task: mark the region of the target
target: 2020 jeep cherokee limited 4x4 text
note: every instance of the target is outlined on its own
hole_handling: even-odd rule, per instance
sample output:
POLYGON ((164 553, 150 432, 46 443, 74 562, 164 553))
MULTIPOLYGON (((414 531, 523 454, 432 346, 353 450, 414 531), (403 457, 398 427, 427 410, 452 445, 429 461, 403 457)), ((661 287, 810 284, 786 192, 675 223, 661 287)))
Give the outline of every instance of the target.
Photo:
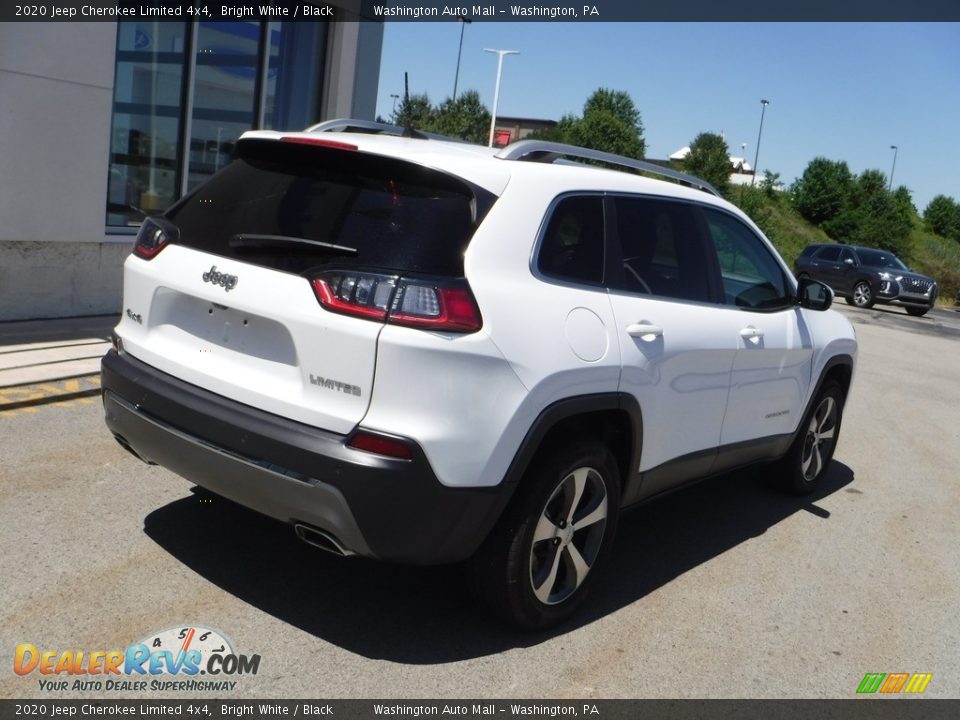
POLYGON ((292 525, 301 538, 336 552, 418 564, 469 561, 477 589, 497 612, 518 625, 539 628, 561 621, 581 602, 610 547, 620 510, 692 481, 750 463, 770 460, 769 474, 794 492, 810 491, 823 477, 835 447, 857 352, 851 324, 828 308, 833 295, 820 283, 796 280, 750 219, 694 178, 677 176, 686 186, 607 168, 550 162, 564 155, 672 174, 636 161, 549 143, 522 141, 503 150, 371 132, 336 121, 302 133, 252 132, 241 137, 234 162, 159 217, 145 220, 125 269, 123 315, 101 369, 106 422, 121 444, 140 458, 168 468, 202 487, 292 525))

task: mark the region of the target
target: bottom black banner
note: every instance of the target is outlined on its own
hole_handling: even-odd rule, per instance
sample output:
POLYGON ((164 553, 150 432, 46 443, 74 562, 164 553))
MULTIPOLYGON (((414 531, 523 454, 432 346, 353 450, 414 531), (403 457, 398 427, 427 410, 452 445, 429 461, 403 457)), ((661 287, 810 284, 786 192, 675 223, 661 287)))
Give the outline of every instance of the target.
POLYGON ((427 717, 494 718, 532 720, 536 718, 582 718, 586 720, 698 720, 702 718, 749 720, 839 719, 868 720, 953 720, 960 716, 960 700, 904 699, 864 699, 846 700, 447 700, 300 700, 278 699, 252 700, 0 700, 0 720, 19 718, 64 718, 173 717, 193 719, 302 717, 316 719, 335 717, 344 720, 365 720, 369 718, 420 718, 427 717))

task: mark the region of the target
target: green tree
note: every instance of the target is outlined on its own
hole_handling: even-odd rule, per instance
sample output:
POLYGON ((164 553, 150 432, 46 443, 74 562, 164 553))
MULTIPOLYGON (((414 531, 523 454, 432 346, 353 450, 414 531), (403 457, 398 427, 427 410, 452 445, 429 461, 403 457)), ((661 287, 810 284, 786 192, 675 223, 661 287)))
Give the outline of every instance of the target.
POLYGON ((941 194, 932 199, 924 211, 924 221, 929 230, 939 235, 956 240, 960 243, 960 204, 951 198, 941 194))
POLYGON ((491 114, 481 102, 479 94, 476 90, 467 90, 456 99, 448 98, 431 114, 429 121, 421 129, 482 144, 488 142, 491 114))
POLYGON ((835 219, 841 219, 836 225, 847 225, 843 218, 839 218, 848 208, 853 188, 853 175, 844 161, 833 162, 823 157, 817 157, 809 163, 803 174, 792 186, 793 205, 804 218, 815 225, 823 225, 835 219))
POLYGON ((911 217, 918 212, 913 202, 910 190, 905 186, 901 185, 893 193, 895 202, 906 215, 911 217))
POLYGON ((774 199, 778 199, 778 189, 781 185, 780 177, 780 173, 775 172, 768 169, 764 171, 764 177, 760 184, 760 188, 768 198, 774 199))
MULTIPOLYGON (((608 113, 621 121, 632 133, 636 140, 636 145, 639 149, 635 154, 631 153, 633 157, 641 158, 645 157, 646 144, 643 135, 644 130, 641 119, 641 115, 628 93, 599 87, 586 101, 583 110, 583 120, 587 121, 591 115, 598 113, 608 113)), ((632 140, 629 145, 634 145, 632 140)))
POLYGON ((646 148, 640 114, 627 92, 598 88, 585 102, 582 116, 578 117, 572 114, 565 115, 554 128, 531 134, 532 138, 565 143, 640 159, 645 157, 646 148))
POLYGON ((729 178, 732 169, 729 157, 729 149, 724 139, 719 135, 711 133, 700 133, 690 145, 690 152, 684 160, 684 167, 687 172, 709 182, 720 192, 725 194, 729 186, 729 178))
POLYGON ((572 128, 580 119, 576 116, 572 114, 566 114, 558 121, 557 125, 551 128, 536 131, 527 136, 531 139, 537 139, 562 143, 571 143, 571 137, 570 136, 572 128))
POLYGON ((644 157, 644 147, 642 142, 631 128, 618 117, 605 110, 595 110, 571 125, 566 133, 568 143, 579 146, 639 159, 644 157))
POLYGON ((852 200, 853 212, 856 219, 856 226, 850 235, 850 239, 857 244, 881 248, 903 256, 909 255, 909 236, 911 225, 909 214, 905 213, 902 205, 888 189, 886 176, 880 170, 867 170, 856 179, 852 200))
POLYGON ((434 112, 427 94, 414 94, 404 98, 392 114, 391 119, 392 124, 402 127, 409 127, 415 129, 424 129, 431 123, 434 112))

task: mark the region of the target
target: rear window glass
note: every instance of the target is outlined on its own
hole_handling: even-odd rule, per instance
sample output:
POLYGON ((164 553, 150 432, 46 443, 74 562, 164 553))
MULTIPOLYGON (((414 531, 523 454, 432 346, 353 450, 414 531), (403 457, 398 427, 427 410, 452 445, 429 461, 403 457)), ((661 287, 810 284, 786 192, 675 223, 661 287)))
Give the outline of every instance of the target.
POLYGON ((242 141, 239 158, 165 215, 180 229, 180 244, 218 255, 294 273, 302 273, 334 264, 457 277, 463 276, 463 256, 481 214, 493 203, 493 196, 454 177, 407 162, 356 152, 270 141, 242 141))

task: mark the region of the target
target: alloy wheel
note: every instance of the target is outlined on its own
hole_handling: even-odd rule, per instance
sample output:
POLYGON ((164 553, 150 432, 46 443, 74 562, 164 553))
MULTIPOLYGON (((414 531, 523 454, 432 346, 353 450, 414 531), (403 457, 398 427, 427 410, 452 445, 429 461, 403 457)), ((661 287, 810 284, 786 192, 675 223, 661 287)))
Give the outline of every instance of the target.
POLYGON ((593 468, 581 467, 571 472, 561 480, 543 507, 533 535, 530 551, 529 577, 533 593, 542 604, 555 605, 569 598, 582 584, 596 561, 601 548, 606 525, 608 506, 607 490, 602 475, 593 468))
POLYGON ((801 457, 801 469, 804 479, 808 482, 815 480, 831 457, 833 444, 835 440, 838 416, 838 407, 835 398, 828 395, 822 399, 811 419, 807 431, 801 457))

